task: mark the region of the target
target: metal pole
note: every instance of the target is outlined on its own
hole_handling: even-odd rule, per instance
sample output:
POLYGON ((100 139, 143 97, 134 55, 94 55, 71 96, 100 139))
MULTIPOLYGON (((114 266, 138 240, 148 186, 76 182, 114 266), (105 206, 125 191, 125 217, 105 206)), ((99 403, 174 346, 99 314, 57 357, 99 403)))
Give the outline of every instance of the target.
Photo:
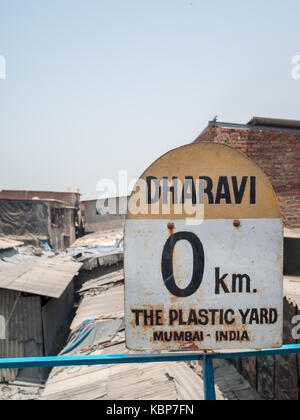
POLYGON ((216 399, 215 386, 214 376, 213 361, 211 357, 209 356, 204 356, 204 386, 205 400, 208 401, 215 401, 216 399))

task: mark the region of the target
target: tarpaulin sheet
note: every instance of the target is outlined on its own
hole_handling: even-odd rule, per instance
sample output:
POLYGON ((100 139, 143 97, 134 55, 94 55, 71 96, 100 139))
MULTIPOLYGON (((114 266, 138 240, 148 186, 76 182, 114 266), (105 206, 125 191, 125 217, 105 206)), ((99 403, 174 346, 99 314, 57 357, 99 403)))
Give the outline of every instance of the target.
POLYGON ((96 345, 106 342, 110 342, 119 332, 124 331, 125 327, 124 320, 123 318, 116 318, 118 319, 94 320, 88 320, 82 324, 80 328, 71 335, 68 341, 66 346, 61 355, 64 355, 79 351, 84 349, 88 349, 96 345))
POLYGON ((48 231, 48 208, 46 204, 40 201, 22 200, 18 200, 0 199, 0 235, 7 235, 19 237, 42 236, 49 236, 48 231))
POLYGON ((72 256, 75 260, 79 262, 83 262, 88 260, 94 257, 106 255, 116 253, 123 253, 123 248, 112 246, 102 246, 98 247, 92 248, 85 247, 77 248, 73 248, 66 250, 66 254, 72 256))

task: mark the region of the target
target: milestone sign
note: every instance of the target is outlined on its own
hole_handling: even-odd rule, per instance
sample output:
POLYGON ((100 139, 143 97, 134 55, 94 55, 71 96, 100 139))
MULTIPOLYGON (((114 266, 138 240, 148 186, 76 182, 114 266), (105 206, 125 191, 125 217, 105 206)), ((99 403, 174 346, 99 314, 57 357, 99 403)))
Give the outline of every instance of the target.
POLYGON ((262 171, 242 153, 225 145, 210 143, 194 143, 169 152, 152 164, 139 180, 130 198, 125 231, 126 336, 127 348, 134 350, 210 350, 275 348, 282 346, 283 310, 283 230, 281 214, 272 186, 262 171))

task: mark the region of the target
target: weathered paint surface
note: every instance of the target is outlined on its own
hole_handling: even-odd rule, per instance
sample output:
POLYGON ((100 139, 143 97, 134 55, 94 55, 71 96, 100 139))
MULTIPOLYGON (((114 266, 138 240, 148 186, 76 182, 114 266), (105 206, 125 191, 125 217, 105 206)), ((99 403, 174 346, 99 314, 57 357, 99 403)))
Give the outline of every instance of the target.
POLYGON ((282 346, 282 311, 283 293, 282 276, 283 254, 283 230, 280 210, 271 185, 261 170, 244 155, 224 145, 203 143, 185 146, 169 153, 154 163, 141 178, 146 181, 148 189, 135 191, 130 199, 125 231, 126 334, 127 347, 134 350, 198 350, 249 349, 275 348, 282 346), (137 202, 137 191, 139 194, 141 213, 130 214, 131 202, 137 202), (199 207, 197 223, 191 223, 190 207, 199 207), (187 205, 180 214, 177 207, 181 202, 187 205), (199 178, 205 180, 205 184, 196 184, 199 178), (165 211, 165 205, 169 205, 169 212, 165 211), (170 188, 166 190, 166 178, 170 188), (176 190, 177 184, 184 188, 176 190))

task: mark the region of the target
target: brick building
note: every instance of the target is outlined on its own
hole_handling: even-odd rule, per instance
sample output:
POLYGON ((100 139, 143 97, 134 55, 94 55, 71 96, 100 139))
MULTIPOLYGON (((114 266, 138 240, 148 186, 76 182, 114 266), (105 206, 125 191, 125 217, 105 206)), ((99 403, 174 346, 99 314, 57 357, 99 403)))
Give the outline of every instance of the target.
POLYGON ((208 126, 194 142, 200 142, 202 141, 224 143, 238 149, 246 154, 251 159, 258 164, 270 179, 277 195, 283 214, 286 228, 300 229, 300 121, 282 120, 255 117, 245 125, 219 122, 214 121, 210 122, 208 126))
MULTIPOLYGON (((212 121, 195 141, 200 142, 218 142, 227 144, 243 152, 261 167, 272 183, 282 209, 286 228, 284 247, 285 251, 284 280, 284 330, 283 334, 284 344, 292 344, 296 342, 291 335, 294 326, 292 322, 294 316, 299 315, 300 311, 300 261, 299 257, 300 243, 300 121, 278 120, 255 117, 245 125, 212 121)), ((237 359, 233 361, 240 373, 247 378, 263 399, 300 400, 300 355, 289 355, 289 356, 263 357, 237 359)))

